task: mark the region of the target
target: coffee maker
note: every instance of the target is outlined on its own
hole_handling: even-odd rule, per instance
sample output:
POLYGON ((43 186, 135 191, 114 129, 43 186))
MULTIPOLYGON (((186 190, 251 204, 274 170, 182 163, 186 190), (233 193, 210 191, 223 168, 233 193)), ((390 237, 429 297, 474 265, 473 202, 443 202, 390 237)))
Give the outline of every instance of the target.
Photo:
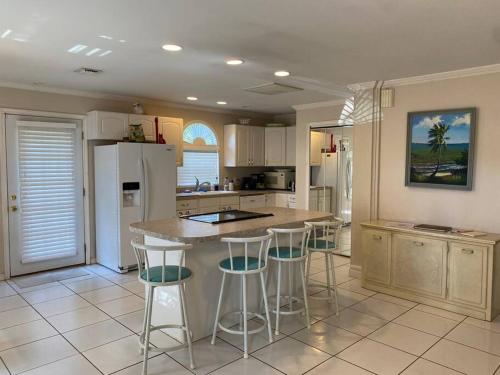
POLYGON ((244 177, 242 180, 241 190, 260 190, 265 189, 265 175, 261 173, 257 173, 255 174, 251 174, 250 177, 244 177))

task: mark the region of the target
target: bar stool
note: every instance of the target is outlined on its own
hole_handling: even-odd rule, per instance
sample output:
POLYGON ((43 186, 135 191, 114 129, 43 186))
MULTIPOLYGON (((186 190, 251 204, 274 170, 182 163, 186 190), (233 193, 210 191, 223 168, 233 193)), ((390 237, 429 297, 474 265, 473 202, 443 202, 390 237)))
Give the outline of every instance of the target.
POLYGON ((334 221, 312 222, 306 223, 312 226, 312 238, 309 239, 307 243, 308 251, 308 256, 306 278, 308 287, 311 286, 318 287, 327 291, 327 296, 310 295, 309 297, 313 299, 328 300, 335 303, 336 315, 339 314, 336 280, 335 273, 333 252, 336 248, 336 246, 339 242, 340 230, 342 226, 342 220, 336 219, 334 221), (325 264, 327 281, 327 285, 309 282, 310 270, 313 253, 322 253, 325 257, 325 264), (329 238, 333 235, 333 240, 329 238))
POLYGON ((269 251, 269 259, 278 263, 278 268, 276 298, 276 309, 272 310, 276 315, 275 334, 279 336, 279 323, 280 315, 293 315, 305 312, 307 328, 310 328, 310 322, 308 300, 305 278, 305 263, 307 256, 307 245, 312 227, 311 225, 307 224, 303 227, 290 229, 274 228, 269 229, 274 234, 275 242, 275 246, 272 246, 269 251), (293 296, 293 267, 297 263, 300 268, 301 281, 303 292, 303 307, 293 310, 293 302, 299 303, 301 299, 293 296), (281 298, 281 274, 282 264, 288 263, 288 296, 284 296, 288 301, 289 306, 288 311, 280 310, 281 298), (279 241, 286 237, 287 246, 282 246, 279 241))
POLYGON ((194 366, 191 338, 192 334, 189 328, 187 309, 184 291, 185 287, 185 282, 192 277, 192 271, 182 265, 184 261, 185 250, 192 248, 192 246, 188 244, 161 246, 145 245, 141 240, 137 238, 131 241, 138 265, 138 277, 139 281, 147 286, 147 299, 146 299, 142 333, 139 337, 139 345, 144 356, 142 374, 147 375, 147 367, 148 355, 150 351, 163 352, 169 352, 181 349, 187 347, 190 359, 190 367, 194 370, 194 366), (154 291, 156 287, 178 286, 179 290, 182 325, 170 324, 152 326, 151 321, 154 291), (167 328, 182 329, 185 343, 180 345, 168 348, 157 348, 150 346, 150 333, 156 330, 165 329, 167 328), (176 265, 166 264, 166 252, 180 252, 179 263, 176 265), (161 254, 162 260, 162 264, 159 266, 150 267, 148 253, 152 253, 161 254))
POLYGON ((267 235, 257 237, 245 238, 222 238, 221 242, 228 243, 229 257, 223 260, 219 263, 219 269, 223 272, 219 297, 216 313, 211 344, 214 345, 218 328, 231 334, 243 335, 244 339, 244 358, 248 358, 248 335, 257 333, 263 330, 267 324, 269 337, 269 342, 272 343, 272 337, 265 285, 263 274, 267 267, 267 261, 269 248, 273 235, 269 230, 267 235), (225 283, 227 274, 241 277, 242 306, 240 311, 233 311, 225 314, 221 318, 220 313, 224 290, 225 283), (258 313, 247 311, 247 275, 259 275, 265 303, 265 317, 258 313), (231 329, 224 326, 221 322, 227 316, 236 314, 240 316, 240 323, 239 330, 231 329), (263 322, 262 326, 248 332, 248 318, 256 317, 263 322), (235 256, 235 250, 232 245, 243 248, 243 256, 235 256))

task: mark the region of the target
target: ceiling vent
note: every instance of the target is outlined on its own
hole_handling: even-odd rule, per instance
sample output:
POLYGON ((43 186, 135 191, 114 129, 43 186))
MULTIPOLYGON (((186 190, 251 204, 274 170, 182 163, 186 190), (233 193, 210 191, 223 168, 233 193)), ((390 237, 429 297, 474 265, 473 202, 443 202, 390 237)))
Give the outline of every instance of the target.
POLYGON ((291 86, 273 82, 262 85, 246 88, 243 90, 255 93, 267 95, 275 95, 299 91, 303 90, 303 89, 296 87, 291 86))
POLYGON ((74 72, 77 73, 84 75, 94 75, 99 74, 103 72, 103 70, 94 68, 81 67, 81 68, 75 70, 74 72))

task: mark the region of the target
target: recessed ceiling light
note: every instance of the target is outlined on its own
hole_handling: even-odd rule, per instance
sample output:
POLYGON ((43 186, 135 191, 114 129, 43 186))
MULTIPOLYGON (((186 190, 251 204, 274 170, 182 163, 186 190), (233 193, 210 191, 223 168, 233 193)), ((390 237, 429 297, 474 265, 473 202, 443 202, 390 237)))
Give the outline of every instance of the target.
POLYGON ((184 48, 178 45, 172 44, 166 44, 162 46, 163 49, 170 52, 175 52, 180 51, 184 48))
POLYGON ((225 105, 228 103, 225 101, 217 101, 217 104, 220 105, 225 105))
POLYGON ((10 34, 11 34, 12 30, 10 29, 5 30, 1 35, 0 38, 4 39, 5 38, 10 34))
POLYGON ((86 53, 86 56, 90 56, 102 50, 99 48, 95 48, 91 50, 86 53))
POLYGON ((120 39, 119 41, 120 43, 124 43, 127 41, 123 39, 120 39))
POLYGON ((88 46, 82 44, 78 44, 68 49, 68 52, 72 53, 77 54, 87 48, 88 46))
POLYGON ((100 54, 99 53, 99 57, 102 57, 108 55, 112 53, 112 50, 107 50, 105 51, 100 54))
POLYGON ((198 100, 198 98, 193 96, 188 96, 186 99, 190 101, 194 101, 198 100))
POLYGON ((229 65, 236 66, 234 65, 239 65, 243 64, 244 61, 240 59, 229 59, 231 60, 226 60, 226 64, 229 65))
POLYGON ((114 39, 113 38, 113 37, 106 35, 99 35, 99 38, 110 40, 114 39))
POLYGON ((274 74, 275 76, 280 77, 286 77, 290 75, 290 72, 286 71, 276 71, 274 74))

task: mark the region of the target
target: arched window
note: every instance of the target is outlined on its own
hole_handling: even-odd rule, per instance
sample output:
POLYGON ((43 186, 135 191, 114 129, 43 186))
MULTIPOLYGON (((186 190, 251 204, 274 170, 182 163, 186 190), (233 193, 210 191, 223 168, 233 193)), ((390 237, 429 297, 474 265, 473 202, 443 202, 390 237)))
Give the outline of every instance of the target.
POLYGON ((219 182, 219 149, 216 136, 213 130, 207 125, 201 122, 194 122, 185 127, 183 134, 184 147, 183 166, 177 169, 178 181, 178 186, 194 186, 197 177, 201 183, 209 181, 213 185, 219 182))

